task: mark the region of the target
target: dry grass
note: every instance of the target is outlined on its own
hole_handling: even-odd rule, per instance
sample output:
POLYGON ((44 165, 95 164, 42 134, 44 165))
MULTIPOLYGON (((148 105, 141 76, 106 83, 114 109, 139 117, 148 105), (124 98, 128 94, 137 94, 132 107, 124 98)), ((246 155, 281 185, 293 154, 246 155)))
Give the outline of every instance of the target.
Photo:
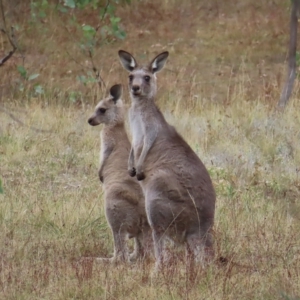
MULTIPOLYGON (((98 130, 89 126, 87 120, 92 111, 95 99, 103 94, 94 86, 83 86, 74 79, 83 71, 66 53, 65 48, 82 64, 89 64, 88 59, 81 54, 74 41, 79 35, 75 30, 72 39, 62 25, 63 21, 53 14, 47 15, 47 19, 35 26, 21 19, 19 36, 20 44, 26 55, 25 66, 32 73, 41 73, 36 81, 44 87, 46 94, 38 96, 31 93, 33 83, 25 83, 25 90, 21 93, 15 67, 20 61, 17 57, 1 70, 2 104, 27 125, 23 127, 1 111, 0 136, 0 171, 5 193, 0 196, 0 299, 291 299, 299 299, 300 295, 300 150, 300 106, 298 99, 299 81, 289 106, 283 114, 274 113, 284 75, 288 24, 288 4, 284 5, 277 1, 267 4, 254 4, 250 1, 212 1, 205 3, 190 1, 174 1, 155 2, 134 2, 131 6, 118 9, 128 36, 123 42, 117 41, 98 49, 96 56, 107 85, 121 82, 126 84, 126 74, 117 61, 117 49, 122 48, 132 52, 143 60, 167 48, 171 53, 167 68, 159 76, 159 104, 169 122, 175 125, 209 168, 217 193, 217 205, 215 231, 217 254, 230 260, 227 265, 216 263, 205 269, 198 267, 188 269, 180 255, 172 261, 172 265, 156 278, 151 277, 152 263, 124 266, 115 266, 77 262, 81 256, 110 256, 113 248, 111 235, 104 216, 102 192, 97 176, 99 145, 98 130), (82 93, 75 104, 69 101, 70 92, 82 93), (45 133, 33 131, 29 126, 50 130, 45 133)), ((79 17, 93 23, 93 12, 79 17)))

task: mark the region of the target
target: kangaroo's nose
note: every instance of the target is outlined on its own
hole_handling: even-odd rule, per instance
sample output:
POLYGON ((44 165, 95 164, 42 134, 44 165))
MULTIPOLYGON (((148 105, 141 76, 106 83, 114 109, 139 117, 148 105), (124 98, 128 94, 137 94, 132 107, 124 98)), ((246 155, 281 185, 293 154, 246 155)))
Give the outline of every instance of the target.
POLYGON ((95 126, 96 125, 93 118, 92 117, 88 119, 88 122, 91 126, 95 126))
POLYGON ((139 91, 140 89, 140 87, 136 85, 132 86, 132 91, 135 92, 139 91))

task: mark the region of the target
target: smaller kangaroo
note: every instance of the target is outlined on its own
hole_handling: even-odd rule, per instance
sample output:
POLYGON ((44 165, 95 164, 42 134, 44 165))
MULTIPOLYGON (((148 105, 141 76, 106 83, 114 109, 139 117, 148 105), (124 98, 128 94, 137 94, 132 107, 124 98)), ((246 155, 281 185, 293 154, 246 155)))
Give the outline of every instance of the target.
POLYGON ((106 217, 113 234, 114 244, 114 256, 111 258, 97 258, 97 260, 114 262, 125 261, 134 261, 147 255, 153 246, 152 243, 151 230, 146 217, 144 197, 143 193, 137 180, 129 176, 127 170, 127 162, 131 146, 125 129, 124 118, 125 109, 121 100, 122 90, 122 86, 119 84, 111 87, 109 96, 98 103, 92 116, 88 119, 88 123, 93 126, 104 124, 101 134, 101 145, 99 177, 103 185, 105 197, 105 207, 106 217), (135 247, 133 253, 129 256, 126 241, 127 238, 135 238, 135 247))
POLYGON ((152 229, 156 261, 156 270, 165 260, 166 252, 164 248, 164 241, 167 236, 180 243, 185 243, 188 256, 200 261, 212 258, 214 254, 212 232, 214 220, 216 196, 212 182, 208 172, 200 159, 183 138, 179 135, 174 127, 168 124, 163 115, 156 105, 155 100, 157 85, 156 73, 160 71, 164 66, 169 54, 168 52, 164 52, 155 57, 148 65, 139 65, 134 57, 128 52, 120 50, 119 57, 122 65, 129 73, 129 88, 131 99, 131 107, 129 111, 129 118, 132 135, 132 146, 128 163, 128 171, 131 176, 136 176, 142 186, 145 198, 147 216, 152 229))

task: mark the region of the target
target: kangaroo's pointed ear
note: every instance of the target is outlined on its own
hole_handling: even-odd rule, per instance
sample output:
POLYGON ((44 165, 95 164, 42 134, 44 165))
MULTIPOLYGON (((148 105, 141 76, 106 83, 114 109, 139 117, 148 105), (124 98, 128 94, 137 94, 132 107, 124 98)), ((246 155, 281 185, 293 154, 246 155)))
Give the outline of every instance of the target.
POLYGON ((134 57, 129 53, 123 50, 119 50, 118 52, 120 60, 122 65, 126 70, 130 72, 132 71, 137 67, 137 63, 134 57))
POLYGON ((164 52, 155 57, 150 64, 150 69, 152 72, 153 73, 159 72, 164 66, 169 55, 169 52, 167 51, 165 52, 164 52))
POLYGON ((120 84, 116 84, 118 85, 113 85, 110 89, 110 95, 115 104, 116 104, 116 103, 120 98, 122 94, 122 85, 120 84))

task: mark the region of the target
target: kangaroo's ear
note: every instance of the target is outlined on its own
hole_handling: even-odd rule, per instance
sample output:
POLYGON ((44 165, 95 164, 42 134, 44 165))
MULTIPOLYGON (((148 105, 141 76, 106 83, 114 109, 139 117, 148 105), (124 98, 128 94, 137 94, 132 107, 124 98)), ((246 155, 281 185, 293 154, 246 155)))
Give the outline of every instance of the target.
POLYGON ((169 55, 169 52, 167 51, 165 52, 164 52, 155 57, 150 64, 150 69, 152 72, 153 73, 159 72, 164 66, 169 55))
POLYGON ((115 104, 116 104, 116 103, 120 98, 122 94, 122 85, 120 84, 116 84, 118 85, 113 85, 110 89, 110 95, 115 104))
POLYGON ((129 53, 123 50, 119 50, 118 52, 120 60, 122 65, 126 70, 130 72, 132 71, 137 67, 137 63, 134 57, 129 53))

